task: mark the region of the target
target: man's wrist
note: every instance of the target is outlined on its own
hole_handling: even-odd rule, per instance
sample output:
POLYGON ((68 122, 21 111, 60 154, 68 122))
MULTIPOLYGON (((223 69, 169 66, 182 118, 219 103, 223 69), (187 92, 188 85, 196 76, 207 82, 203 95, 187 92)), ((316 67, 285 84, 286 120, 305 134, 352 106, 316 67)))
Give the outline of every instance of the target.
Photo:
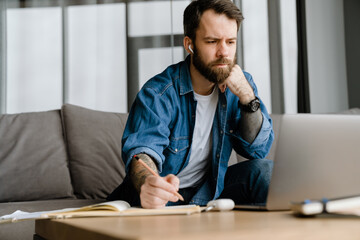
POLYGON ((255 94, 251 94, 246 95, 244 95, 240 96, 242 97, 238 96, 239 100, 239 104, 246 105, 250 103, 250 102, 256 98, 255 94))
MULTIPOLYGON (((133 184, 136 190, 140 193, 141 186, 144 184, 145 180, 147 177, 152 175, 149 170, 144 167, 134 158, 132 160, 130 172, 130 176, 133 184)), ((152 159, 151 158, 151 157, 146 154, 137 154, 137 156, 156 172, 158 171, 156 165, 152 159)))
POLYGON ((257 112, 260 107, 260 101, 256 96, 246 104, 242 104, 239 100, 238 104, 239 108, 244 112, 251 113, 257 112))

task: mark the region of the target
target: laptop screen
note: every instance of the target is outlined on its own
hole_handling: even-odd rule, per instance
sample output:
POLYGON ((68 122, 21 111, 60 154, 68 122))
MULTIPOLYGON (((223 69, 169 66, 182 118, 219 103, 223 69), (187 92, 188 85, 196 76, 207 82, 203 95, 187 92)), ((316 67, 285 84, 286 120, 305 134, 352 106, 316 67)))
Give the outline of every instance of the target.
POLYGON ((297 202, 309 199, 335 198, 356 195, 360 194, 360 115, 337 115, 295 114, 293 115, 283 115, 281 119, 280 131, 276 152, 274 159, 274 168, 267 201, 267 209, 272 210, 289 209, 289 203, 293 201, 297 202))

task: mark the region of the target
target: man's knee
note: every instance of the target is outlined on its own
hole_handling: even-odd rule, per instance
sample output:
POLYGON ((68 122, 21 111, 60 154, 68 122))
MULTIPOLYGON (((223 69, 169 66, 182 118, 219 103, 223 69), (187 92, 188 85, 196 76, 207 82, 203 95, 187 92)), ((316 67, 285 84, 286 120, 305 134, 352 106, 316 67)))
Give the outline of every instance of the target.
POLYGON ((264 203, 266 202, 269 185, 271 180, 273 165, 273 161, 266 159, 255 159, 257 160, 252 160, 252 168, 253 173, 251 178, 252 192, 253 201, 257 202, 258 203, 264 203))
POLYGON ((265 203, 267 197, 268 187, 270 183, 272 173, 273 165, 273 161, 265 159, 255 159, 238 163, 229 167, 226 177, 225 185, 224 190, 222 197, 232 198, 237 204, 252 204, 265 203))
POLYGON ((257 170, 261 176, 262 175, 263 178, 268 180, 270 182, 271 177, 273 168, 273 162, 272 160, 264 159, 257 159, 249 161, 253 163, 253 168, 256 172, 257 170))

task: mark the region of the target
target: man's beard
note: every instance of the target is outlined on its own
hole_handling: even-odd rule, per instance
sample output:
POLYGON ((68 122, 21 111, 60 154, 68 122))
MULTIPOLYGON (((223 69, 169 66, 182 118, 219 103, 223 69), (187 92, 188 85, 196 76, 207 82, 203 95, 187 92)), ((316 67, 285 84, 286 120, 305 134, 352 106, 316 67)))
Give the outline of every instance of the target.
POLYGON ((193 64, 198 71, 208 80, 211 82, 216 84, 220 84, 224 82, 229 76, 234 65, 235 65, 236 59, 233 61, 230 60, 225 58, 221 58, 207 64, 205 63, 198 53, 197 49, 194 45, 194 52, 192 60, 193 60, 193 64), (224 68, 214 67, 214 66, 220 64, 226 64, 228 65, 224 68))

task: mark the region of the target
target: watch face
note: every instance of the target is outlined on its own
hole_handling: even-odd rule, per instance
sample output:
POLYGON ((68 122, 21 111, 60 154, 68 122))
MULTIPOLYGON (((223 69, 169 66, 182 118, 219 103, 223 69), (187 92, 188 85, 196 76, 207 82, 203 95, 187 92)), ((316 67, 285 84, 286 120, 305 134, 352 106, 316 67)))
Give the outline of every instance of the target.
POLYGON ((260 105, 261 104, 257 101, 254 101, 252 105, 251 104, 251 109, 254 113, 255 112, 259 109, 260 105))
POLYGON ((256 112, 259 108, 260 106, 260 102, 256 97, 256 99, 250 102, 250 108, 252 112, 256 112))
POLYGON ((260 101, 256 96, 256 98, 246 105, 239 104, 241 103, 239 102, 238 101, 239 106, 241 109, 243 111, 253 113, 251 112, 255 112, 259 109, 260 105, 260 101))

